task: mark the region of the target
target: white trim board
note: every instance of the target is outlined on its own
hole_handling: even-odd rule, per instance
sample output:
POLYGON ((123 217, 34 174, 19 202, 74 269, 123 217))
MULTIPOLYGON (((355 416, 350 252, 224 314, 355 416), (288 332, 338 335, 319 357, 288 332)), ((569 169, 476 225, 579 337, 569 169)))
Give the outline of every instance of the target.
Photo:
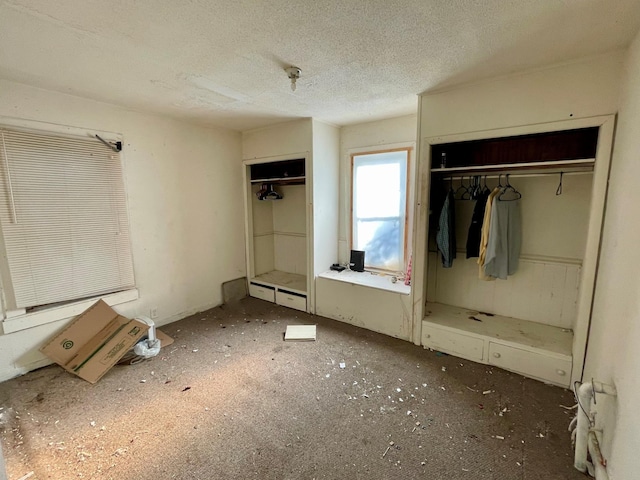
POLYGON ((104 300, 108 305, 112 306, 136 300, 140 297, 137 288, 97 297, 51 308, 6 319, 2 323, 3 334, 8 334, 35 327, 72 317, 80 314, 100 299, 104 300))

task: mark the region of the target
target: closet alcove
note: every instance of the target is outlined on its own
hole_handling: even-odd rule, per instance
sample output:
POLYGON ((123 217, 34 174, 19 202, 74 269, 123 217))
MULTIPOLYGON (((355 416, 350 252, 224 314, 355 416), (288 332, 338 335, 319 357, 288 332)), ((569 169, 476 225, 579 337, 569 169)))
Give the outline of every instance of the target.
POLYGON ((307 229, 306 206, 306 177, 305 158, 251 164, 246 166, 249 197, 247 203, 251 223, 250 266, 249 293, 253 296, 303 311, 307 311, 307 229))
POLYGON ((569 387, 572 379, 581 375, 594 283, 610 153, 613 119, 608 116, 595 119, 565 122, 532 127, 523 127, 426 139, 428 163, 422 167, 426 190, 422 198, 428 200, 428 212, 422 310, 419 341, 425 347, 482 363, 493 365, 553 384, 569 387), (477 258, 466 258, 467 236, 475 203, 468 195, 457 195, 455 203, 456 258, 450 268, 444 267, 437 249, 435 238, 444 197, 450 189, 460 192, 478 182, 491 188, 507 182, 516 187, 523 197, 518 201, 522 220, 522 238, 518 270, 505 280, 497 279, 490 281, 480 279, 477 258))

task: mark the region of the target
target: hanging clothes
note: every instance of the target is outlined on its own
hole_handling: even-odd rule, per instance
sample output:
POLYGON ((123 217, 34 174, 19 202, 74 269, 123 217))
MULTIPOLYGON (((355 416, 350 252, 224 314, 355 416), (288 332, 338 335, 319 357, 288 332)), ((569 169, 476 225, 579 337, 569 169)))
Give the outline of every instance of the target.
POLYGON ((437 233, 436 234, 436 243, 441 256, 442 264, 444 268, 451 268, 456 255, 455 217, 455 211, 454 194, 453 190, 449 190, 446 197, 440 214, 437 233))
POLYGON ((486 202, 482 227, 481 230, 481 239, 479 249, 479 256, 477 262, 479 266, 479 278, 482 280, 492 280, 494 279, 485 275, 484 267, 489 236, 489 231, 491 220, 491 215, 492 205, 496 196, 500 193, 501 189, 497 187, 489 194, 486 202))
POLYGON ((479 257, 480 248, 485 210, 488 198, 491 192, 487 190, 482 192, 481 192, 477 198, 468 232, 466 247, 466 258, 479 257))
POLYGON ((489 277, 498 278, 506 280, 508 275, 512 275, 517 271, 522 240, 521 225, 520 200, 508 201, 502 201, 494 198, 491 211, 489 236, 484 267, 484 274, 489 277))

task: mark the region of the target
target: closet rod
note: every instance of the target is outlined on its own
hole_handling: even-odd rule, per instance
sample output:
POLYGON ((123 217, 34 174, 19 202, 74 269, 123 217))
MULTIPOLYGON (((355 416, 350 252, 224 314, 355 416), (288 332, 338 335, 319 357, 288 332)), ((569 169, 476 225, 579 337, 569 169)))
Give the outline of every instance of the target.
POLYGON ((593 174, 593 171, 573 171, 575 172, 567 171, 557 171, 555 172, 524 173, 516 174, 509 174, 505 173, 488 175, 473 173, 465 175, 457 175, 440 177, 441 180, 461 180, 468 179, 472 177, 480 177, 488 179, 497 179, 500 177, 504 178, 508 175, 510 179, 512 178, 535 177, 539 177, 553 175, 560 175, 561 173, 566 176, 569 175, 582 175, 593 174))

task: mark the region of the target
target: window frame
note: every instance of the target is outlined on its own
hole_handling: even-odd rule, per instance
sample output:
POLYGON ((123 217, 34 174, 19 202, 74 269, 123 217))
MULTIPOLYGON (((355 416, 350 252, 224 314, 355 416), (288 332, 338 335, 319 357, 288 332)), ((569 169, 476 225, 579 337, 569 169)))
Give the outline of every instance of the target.
POLYGON ((376 266, 367 265, 365 256, 365 268, 373 271, 386 272, 394 272, 405 271, 407 267, 408 256, 409 232, 409 221, 411 205, 411 193, 410 189, 411 185, 411 159, 414 149, 414 145, 405 145, 401 146, 379 149, 367 148, 355 150, 350 152, 350 195, 349 199, 350 203, 349 224, 349 244, 350 250, 354 250, 354 192, 355 174, 354 169, 355 157, 403 151, 406 152, 405 190, 404 233, 402 243, 403 247, 402 270, 392 270, 383 268, 376 266))

